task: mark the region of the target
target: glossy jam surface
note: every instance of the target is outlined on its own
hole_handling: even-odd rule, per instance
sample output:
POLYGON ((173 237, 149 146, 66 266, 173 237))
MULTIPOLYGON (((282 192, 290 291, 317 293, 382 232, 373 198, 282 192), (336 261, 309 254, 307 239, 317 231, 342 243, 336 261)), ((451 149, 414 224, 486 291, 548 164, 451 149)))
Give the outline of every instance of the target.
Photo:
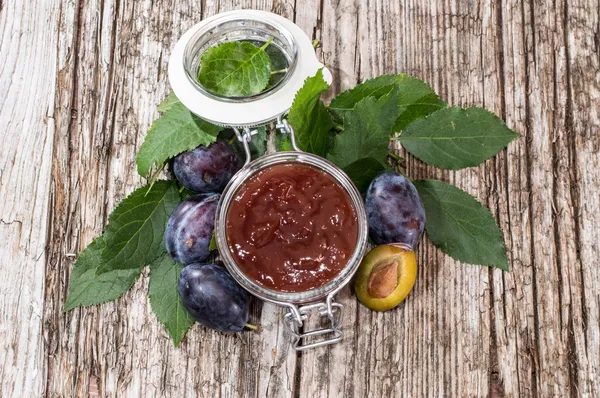
POLYGON ((229 248, 237 264, 247 276, 266 288, 282 292, 302 292, 322 286, 333 279, 344 268, 356 247, 358 236, 357 216, 348 193, 330 175, 310 166, 297 164, 278 164, 266 168, 255 174, 239 188, 229 206, 226 223, 226 234, 229 248))

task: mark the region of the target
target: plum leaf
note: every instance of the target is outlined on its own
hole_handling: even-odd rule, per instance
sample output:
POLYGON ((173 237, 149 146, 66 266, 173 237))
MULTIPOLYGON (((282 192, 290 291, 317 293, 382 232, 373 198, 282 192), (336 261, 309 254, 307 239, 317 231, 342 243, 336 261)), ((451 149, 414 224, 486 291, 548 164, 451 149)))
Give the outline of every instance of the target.
POLYGON ((327 155, 329 137, 328 135, 333 125, 331 118, 320 98, 321 94, 329 89, 329 85, 324 79, 323 74, 323 70, 319 69, 316 75, 306 79, 302 88, 297 92, 288 116, 288 120, 293 127, 297 144, 302 150, 324 157, 327 155))
POLYGON ((372 180, 378 175, 390 167, 389 166, 380 162, 379 160, 369 157, 365 158, 362 158, 350 164, 343 168, 344 172, 350 177, 361 193, 365 193, 367 190, 372 180))
POLYGON ((473 264, 494 266, 506 271, 509 269, 502 233, 490 211, 468 193, 452 185, 441 181, 424 179, 413 182, 419 193, 426 212, 426 231, 429 238, 436 246, 456 260, 473 264))
POLYGON ((114 270, 100 275, 96 275, 96 271, 102 262, 101 258, 101 254, 106 245, 104 237, 100 236, 87 246, 79 255, 72 268, 69 280, 68 294, 63 309, 66 312, 80 306, 85 306, 101 304, 118 298, 128 291, 138 278, 144 266, 135 268, 120 270, 114 270))
POLYGON ((343 124, 345 130, 334 137, 334 145, 328 157, 331 161, 340 167, 345 168, 360 159, 367 158, 373 158, 384 164, 387 158, 389 143, 389 137, 400 109, 396 106, 398 95, 398 91, 395 85, 387 86, 388 93, 379 98, 367 97, 359 101, 354 107, 353 111, 345 114, 343 124))
POLYGON ((212 235, 211 240, 209 244, 209 250, 211 251, 216 250, 218 249, 216 241, 216 236, 214 230, 212 235))
POLYGON ((183 306, 177 290, 179 276, 184 266, 176 262, 168 254, 164 254, 150 264, 150 278, 148 292, 151 307, 160 322, 164 325, 172 339, 175 347, 178 347, 185 334, 194 322, 192 317, 183 306))
POLYGON ((169 159, 183 152, 192 150, 201 145, 207 146, 216 141, 217 135, 223 129, 194 115, 171 93, 157 108, 164 113, 152 124, 136 157, 137 170, 142 177, 146 177, 153 165, 161 166, 169 159))
POLYGON ((107 227, 104 234, 106 245, 103 249, 101 257, 102 262, 96 271, 97 276, 107 272, 120 269, 134 269, 145 266, 165 252, 164 239, 165 228, 170 214, 181 201, 176 182, 163 180, 155 183, 150 189, 146 186, 139 188, 121 202, 110 215, 107 227))
POLYGON ((255 95, 260 93, 267 87, 271 74, 271 61, 265 50, 274 38, 270 38, 261 48, 249 42, 242 41, 228 42, 217 45, 210 48, 202 54, 198 74, 198 81, 205 88, 218 95, 229 97, 239 97, 255 95))
POLYGON ((445 102, 441 100, 428 84, 417 78, 409 75, 403 74, 394 75, 390 74, 381 76, 367 80, 351 89, 344 91, 332 100, 329 109, 336 119, 343 120, 345 115, 353 111, 355 106, 363 99, 369 97, 379 98, 389 92, 388 86, 395 85, 398 89, 398 96, 396 104, 398 107, 398 115, 394 125, 393 131, 396 132, 403 130, 408 124, 415 120, 423 117, 446 106, 445 102))
POLYGON ((433 113, 427 117, 416 121, 407 126, 398 139, 405 149, 426 163, 445 169, 455 170, 478 165, 487 159, 495 155, 519 135, 507 127, 505 123, 494 114, 482 108, 473 108, 463 109, 456 107, 442 109, 433 113))

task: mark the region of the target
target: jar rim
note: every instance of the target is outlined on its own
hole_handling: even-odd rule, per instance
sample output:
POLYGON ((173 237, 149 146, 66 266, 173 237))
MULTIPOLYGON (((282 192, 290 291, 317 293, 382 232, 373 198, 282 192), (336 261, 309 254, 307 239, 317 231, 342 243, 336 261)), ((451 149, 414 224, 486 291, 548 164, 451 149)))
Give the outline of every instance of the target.
POLYGON ((268 154, 258 158, 242 168, 232 179, 226 187, 219 201, 216 214, 215 227, 215 232, 217 247, 227 269, 237 282, 249 292, 261 299, 281 305, 298 304, 304 304, 317 301, 340 290, 351 280, 359 266, 367 247, 368 229, 365 206, 359 191, 347 175, 337 166, 323 158, 312 154, 294 151, 268 154), (271 166, 290 163, 311 166, 324 172, 335 180, 345 191, 349 195, 351 204, 356 212, 358 231, 356 247, 346 264, 338 274, 326 283, 318 287, 303 292, 282 292, 264 287, 246 275, 237 264, 228 246, 226 232, 226 219, 230 204, 241 186, 253 175, 271 166))

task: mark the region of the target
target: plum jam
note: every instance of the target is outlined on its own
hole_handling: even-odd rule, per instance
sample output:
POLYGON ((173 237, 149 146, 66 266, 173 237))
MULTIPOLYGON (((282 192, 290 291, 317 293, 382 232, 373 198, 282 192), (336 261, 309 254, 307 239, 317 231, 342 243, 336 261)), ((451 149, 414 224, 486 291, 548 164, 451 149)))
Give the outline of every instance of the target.
POLYGON ((347 264, 358 243, 358 227, 356 211, 346 190, 328 174, 312 166, 288 163, 266 167, 250 177, 236 192, 229 206, 226 218, 225 229, 228 247, 239 268, 250 278, 266 288, 282 292, 302 292, 323 286, 337 276, 347 264))

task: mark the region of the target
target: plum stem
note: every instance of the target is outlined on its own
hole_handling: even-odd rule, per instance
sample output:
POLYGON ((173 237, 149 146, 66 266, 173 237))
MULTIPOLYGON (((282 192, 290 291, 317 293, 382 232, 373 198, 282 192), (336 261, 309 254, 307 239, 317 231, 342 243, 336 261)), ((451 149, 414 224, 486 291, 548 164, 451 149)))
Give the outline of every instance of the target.
POLYGON ((339 132, 345 131, 344 130, 344 126, 342 124, 334 122, 334 129, 339 132))
POLYGON ((259 332, 259 333, 263 331, 263 328, 259 325, 254 325, 247 323, 246 322, 245 327, 246 327, 255 331, 259 332))
POLYGON ((396 161, 396 162, 400 163, 405 161, 405 158, 396 154, 392 152, 389 152, 388 155, 390 157, 396 161))
POLYGON ((150 191, 155 183, 158 179, 159 176, 163 170, 165 166, 164 162, 160 167, 157 168, 157 169, 150 179, 150 184, 148 189, 145 195, 143 196, 147 196, 150 191))
POLYGON ((392 152, 389 152, 388 155, 391 158, 396 162, 397 168, 396 168, 398 172, 399 173, 405 177, 408 178, 408 177, 405 172, 406 166, 406 159, 403 157, 396 154, 392 152))

